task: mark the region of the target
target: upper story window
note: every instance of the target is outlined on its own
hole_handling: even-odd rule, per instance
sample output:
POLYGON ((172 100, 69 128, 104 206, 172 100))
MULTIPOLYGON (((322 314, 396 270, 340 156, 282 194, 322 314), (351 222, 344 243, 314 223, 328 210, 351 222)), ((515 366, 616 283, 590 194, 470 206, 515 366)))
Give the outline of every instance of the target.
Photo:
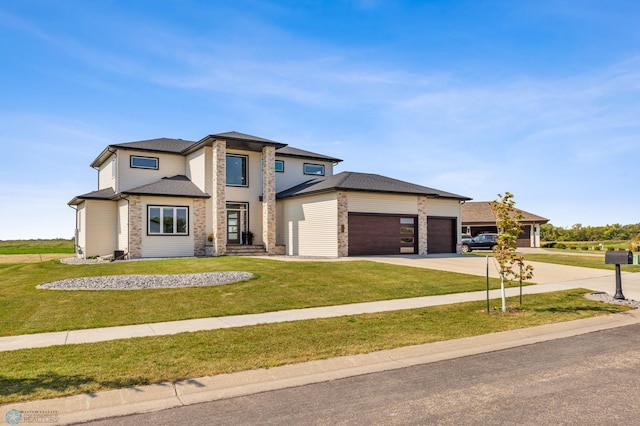
POLYGON ((111 162, 111 178, 114 179, 115 179, 116 173, 116 158, 114 157, 111 162))
POLYGON ((284 172, 284 161, 282 160, 275 160, 275 172, 284 172))
POLYGON ((159 159, 155 157, 130 156, 130 167, 135 168, 151 169, 158 170, 159 166, 159 159))
POLYGON ((318 164, 304 163, 303 167, 305 168, 303 170, 305 175, 311 175, 324 176, 325 174, 325 166, 320 164, 318 164))
POLYGON ((248 186, 248 178, 247 169, 248 157, 243 155, 230 155, 232 154, 226 156, 226 184, 229 186, 248 186))

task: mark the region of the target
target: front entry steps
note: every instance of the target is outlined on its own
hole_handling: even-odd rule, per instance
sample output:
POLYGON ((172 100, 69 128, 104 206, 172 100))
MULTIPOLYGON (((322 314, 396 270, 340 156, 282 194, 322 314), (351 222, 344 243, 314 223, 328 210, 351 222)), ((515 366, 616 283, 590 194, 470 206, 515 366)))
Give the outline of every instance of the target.
POLYGON ((268 255, 263 245, 227 245, 225 254, 229 256, 263 256, 268 255))

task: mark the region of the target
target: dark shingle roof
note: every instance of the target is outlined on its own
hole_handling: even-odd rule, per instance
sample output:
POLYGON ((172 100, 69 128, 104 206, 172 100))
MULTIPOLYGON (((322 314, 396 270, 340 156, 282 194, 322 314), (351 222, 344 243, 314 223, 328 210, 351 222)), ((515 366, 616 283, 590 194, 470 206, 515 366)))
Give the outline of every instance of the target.
POLYGON ((330 191, 343 190, 370 192, 402 194, 421 195, 432 197, 456 199, 461 200, 470 200, 470 198, 463 196, 391 178, 375 174, 360 173, 352 172, 342 172, 336 175, 325 177, 320 177, 280 192, 276 195, 279 199, 330 191))
MULTIPOLYGON (((462 205, 461 210, 461 220, 463 224, 477 224, 490 223, 495 224, 496 219, 491 208, 491 202, 487 201, 480 201, 478 202, 467 202, 462 205)), ((536 215, 519 209, 515 209, 522 213, 523 217, 520 222, 535 222, 539 224, 547 223, 549 219, 536 215)))
POLYGON ((115 144, 110 145, 91 163, 91 167, 98 167, 112 155, 113 149, 124 149, 137 150, 151 152, 176 154, 180 154, 187 149, 197 143, 195 142, 181 139, 161 138, 155 139, 115 144))
POLYGON ((171 177, 164 178, 159 181, 121 192, 126 195, 140 195, 163 196, 167 196, 193 198, 210 198, 210 195, 202 191, 185 176, 183 175, 179 175, 171 177))
POLYGON ((281 148, 276 150, 276 155, 281 156, 298 157, 305 158, 314 159, 322 161, 329 161, 337 163, 344 160, 312 152, 288 146, 281 148))
POLYGON ((112 200, 115 196, 115 191, 110 187, 105 189, 94 191, 74 197, 71 201, 68 202, 68 205, 75 205, 79 204, 82 200, 112 200))

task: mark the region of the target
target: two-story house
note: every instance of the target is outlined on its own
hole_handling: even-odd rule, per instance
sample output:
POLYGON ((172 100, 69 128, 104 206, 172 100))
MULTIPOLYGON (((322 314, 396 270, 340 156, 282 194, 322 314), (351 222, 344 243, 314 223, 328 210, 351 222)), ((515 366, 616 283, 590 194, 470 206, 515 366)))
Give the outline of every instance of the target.
POLYGON ((98 190, 74 197, 68 204, 76 209, 76 250, 79 257, 105 256, 116 253, 132 258, 223 255, 231 248, 249 243, 262 247, 265 253, 307 256, 341 257, 352 255, 440 253, 460 251, 460 206, 466 197, 374 174, 343 172, 334 175, 333 169, 340 159, 291 147, 283 143, 235 132, 209 135, 197 142, 178 139, 157 139, 109 145, 90 165, 98 172, 98 190))

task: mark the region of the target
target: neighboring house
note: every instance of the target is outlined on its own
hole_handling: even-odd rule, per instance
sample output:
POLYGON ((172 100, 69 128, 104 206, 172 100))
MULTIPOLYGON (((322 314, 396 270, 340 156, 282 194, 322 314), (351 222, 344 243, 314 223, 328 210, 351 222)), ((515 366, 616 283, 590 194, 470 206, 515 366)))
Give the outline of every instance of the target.
POLYGON ((470 198, 377 175, 349 172, 333 175, 333 168, 340 159, 295 148, 270 140, 235 132, 209 135, 197 142, 178 139, 158 139, 109 145, 90 165, 98 171, 98 190, 72 198, 69 205, 76 208, 76 250, 79 257, 105 256, 117 253, 131 258, 220 255, 234 252, 249 242, 248 233, 254 234, 253 244, 268 254, 335 257, 354 255, 418 253, 451 253, 460 251, 460 204, 470 198))
MULTIPOLYGON (((498 232, 496 224, 496 218, 491 207, 491 202, 485 201, 483 202, 466 202, 461 206, 462 218, 462 233, 474 236, 487 232, 494 233, 498 232)), ((516 243, 516 247, 540 247, 540 225, 548 223, 549 219, 518 209, 517 209, 522 215, 520 222, 522 225, 522 232, 516 243)))

